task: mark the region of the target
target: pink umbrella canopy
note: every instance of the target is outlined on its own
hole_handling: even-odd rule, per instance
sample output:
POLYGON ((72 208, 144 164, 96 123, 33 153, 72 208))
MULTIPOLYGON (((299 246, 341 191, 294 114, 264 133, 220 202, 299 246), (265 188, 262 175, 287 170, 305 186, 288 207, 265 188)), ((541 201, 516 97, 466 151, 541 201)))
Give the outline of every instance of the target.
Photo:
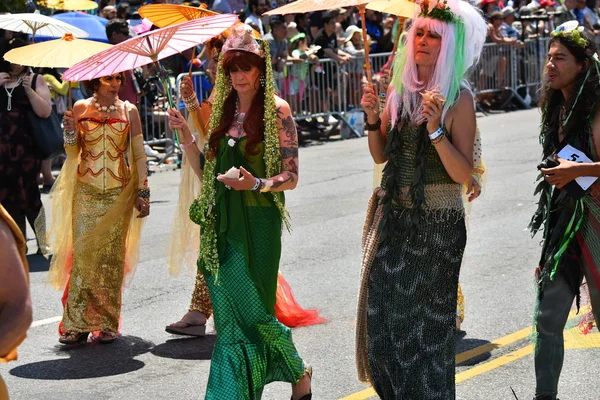
POLYGON ((67 70, 63 75, 63 80, 72 81, 90 80, 129 70, 152 63, 172 55, 179 53, 204 42, 221 33, 230 27, 239 20, 237 15, 231 14, 221 14, 186 22, 145 33, 118 44, 76 64, 67 70))

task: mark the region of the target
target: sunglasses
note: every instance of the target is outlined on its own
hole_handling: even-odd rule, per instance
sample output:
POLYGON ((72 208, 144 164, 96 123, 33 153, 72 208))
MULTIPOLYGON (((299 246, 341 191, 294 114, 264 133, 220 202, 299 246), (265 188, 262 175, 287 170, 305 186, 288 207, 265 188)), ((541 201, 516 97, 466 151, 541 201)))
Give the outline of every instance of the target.
POLYGON ((122 82, 122 78, 121 75, 113 75, 111 76, 99 78, 102 83, 109 84, 116 80, 116 81, 120 83, 122 82))

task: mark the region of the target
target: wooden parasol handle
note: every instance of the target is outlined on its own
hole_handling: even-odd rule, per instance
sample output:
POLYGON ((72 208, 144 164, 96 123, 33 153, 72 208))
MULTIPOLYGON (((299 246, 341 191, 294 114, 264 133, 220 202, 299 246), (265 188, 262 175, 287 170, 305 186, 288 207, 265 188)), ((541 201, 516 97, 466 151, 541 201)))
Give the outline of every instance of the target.
POLYGON ((366 4, 362 4, 357 6, 361 17, 362 33, 364 45, 365 57, 365 69, 368 83, 372 85, 372 74, 370 62, 369 57, 369 45, 367 39, 366 23, 365 18, 366 4))
POLYGON ((403 26, 405 19, 400 17, 398 19, 398 25, 399 23, 397 34, 395 38, 394 44, 391 56, 392 62, 393 63, 397 50, 399 42, 399 40, 403 31, 403 26))
POLYGON ((195 58, 196 54, 196 46, 194 46, 192 51, 192 55, 190 61, 190 65, 188 74, 191 79, 192 76, 193 61, 195 58))

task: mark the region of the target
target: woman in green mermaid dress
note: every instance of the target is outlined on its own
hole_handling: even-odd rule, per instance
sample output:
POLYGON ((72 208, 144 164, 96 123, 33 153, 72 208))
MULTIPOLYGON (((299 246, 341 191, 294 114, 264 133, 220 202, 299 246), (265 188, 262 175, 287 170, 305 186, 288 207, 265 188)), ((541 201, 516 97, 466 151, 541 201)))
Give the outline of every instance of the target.
POLYGON ((204 156, 193 143, 194 139, 183 117, 175 110, 169 110, 171 127, 181 130, 182 143, 192 167, 204 180, 201 196, 191 205, 189 217, 201 227, 198 265, 206 279, 212 300, 217 340, 212 357, 210 374, 205 399, 260 399, 265 385, 276 380, 292 383, 292 400, 311 398, 311 369, 306 367, 291 339, 291 330, 276 320, 274 307, 281 247, 282 226, 287 223, 283 191, 295 188, 298 180, 298 162, 297 135, 289 106, 285 101, 275 96, 271 66, 264 56, 269 54, 268 42, 253 39, 250 28, 243 25, 233 28, 234 33, 223 46, 219 64, 210 129, 204 156), (190 156, 190 150, 197 153, 195 157, 190 156))

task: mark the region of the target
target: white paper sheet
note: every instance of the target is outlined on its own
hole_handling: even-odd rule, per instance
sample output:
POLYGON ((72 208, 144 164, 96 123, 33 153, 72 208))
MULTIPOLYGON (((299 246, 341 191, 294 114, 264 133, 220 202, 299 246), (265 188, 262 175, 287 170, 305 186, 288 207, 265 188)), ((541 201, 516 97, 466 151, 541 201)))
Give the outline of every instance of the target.
MULTIPOLYGON (((579 150, 567 144, 558 154, 559 157, 563 159, 579 163, 589 163, 593 162, 586 154, 579 150)), ((576 181, 582 189, 587 190, 599 177, 588 176, 584 176, 576 178, 576 181)))

